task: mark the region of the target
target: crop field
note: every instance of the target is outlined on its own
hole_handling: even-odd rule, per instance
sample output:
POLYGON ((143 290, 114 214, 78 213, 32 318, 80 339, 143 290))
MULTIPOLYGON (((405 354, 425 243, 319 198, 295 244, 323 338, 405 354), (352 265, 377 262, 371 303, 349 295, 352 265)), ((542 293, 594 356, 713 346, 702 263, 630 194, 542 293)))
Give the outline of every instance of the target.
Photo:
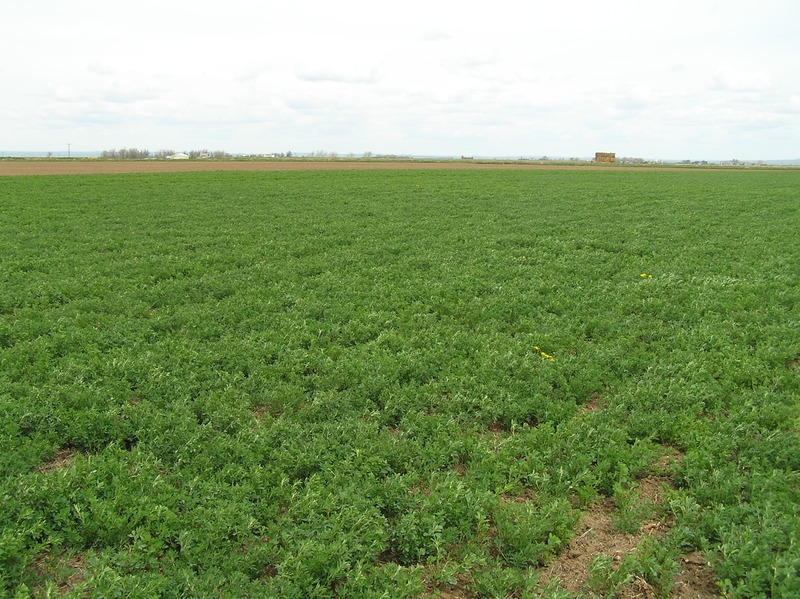
POLYGON ((3 177, 0 187, 0 596, 375 598, 800 598, 800 171, 472 170, 168 173, 3 177))

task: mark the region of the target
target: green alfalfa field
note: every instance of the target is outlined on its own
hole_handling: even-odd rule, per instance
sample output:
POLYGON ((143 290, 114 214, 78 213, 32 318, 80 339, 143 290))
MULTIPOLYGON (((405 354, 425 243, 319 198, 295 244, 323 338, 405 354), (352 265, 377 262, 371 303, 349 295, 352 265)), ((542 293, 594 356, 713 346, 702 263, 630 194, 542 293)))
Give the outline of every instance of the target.
POLYGON ((687 563, 705 563, 706 597, 800 597, 800 439, 800 171, 607 171, 375 171, 149 174, 11 177, 0 179, 0 592, 6 596, 157 597, 415 598, 681 596, 687 563), (622 556, 596 547, 583 577, 559 578, 559 565, 597 532, 585 520, 599 505, 634 546, 622 556))

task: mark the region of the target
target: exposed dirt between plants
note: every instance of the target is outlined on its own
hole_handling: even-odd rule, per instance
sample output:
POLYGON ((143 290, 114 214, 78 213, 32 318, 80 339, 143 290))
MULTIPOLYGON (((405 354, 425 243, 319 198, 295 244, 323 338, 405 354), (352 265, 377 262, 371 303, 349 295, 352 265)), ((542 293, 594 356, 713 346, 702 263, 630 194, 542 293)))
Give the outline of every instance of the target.
MULTIPOLYGON (((634 552, 641 541, 647 536, 664 537, 669 531, 671 523, 663 518, 645 521, 636 535, 621 532, 615 522, 616 507, 612 498, 604 498, 591 505, 580 520, 575 535, 564 552, 540 571, 540 583, 543 588, 556 578, 562 589, 575 593, 585 592, 589 576, 589 567, 597 556, 604 554, 612 558, 612 567, 617 566, 628 555, 634 552)), ((715 599, 720 596, 707 561, 700 553, 689 553, 678 557, 678 570, 668 599, 715 599)), ((638 481, 637 491, 641 501, 657 506, 663 502, 664 492, 672 486, 671 479, 664 473, 682 457, 673 451, 653 464, 652 473, 638 481)), ((656 599, 660 597, 647 582, 636 577, 632 582, 622 586, 616 595, 617 599, 656 599)))
POLYGON ((675 585, 669 598, 682 599, 701 599, 716 598, 720 596, 712 575, 709 563, 701 554, 694 552, 681 556, 678 573, 675 580, 675 585))
POLYGON ((432 567, 428 566, 426 575, 425 590, 421 596, 421 599, 472 599, 475 595, 469 590, 470 582, 470 575, 462 572, 455 575, 455 580, 450 584, 432 584, 429 579, 432 573, 432 567))
POLYGON ((617 531, 612 522, 614 506, 610 499, 604 499, 594 503, 580 519, 575 535, 566 550, 541 571, 541 582, 544 587, 554 578, 559 579, 561 588, 573 592, 581 591, 588 579, 589 567, 595 557, 600 554, 610 555, 616 563, 634 550, 640 539, 639 535, 625 534, 617 531))
POLYGON ((71 448, 63 448, 56 452, 56 453, 52 460, 38 467, 38 472, 48 472, 70 466, 74 460, 76 453, 76 451, 71 448))
POLYGON ((439 599, 470 599, 473 595, 463 587, 459 585, 455 585, 449 590, 440 590, 438 595, 423 595, 423 597, 436 597, 439 599))
POLYGON ((424 161, 311 161, 299 160, 273 161, 265 160, 261 161, 165 160, 135 161, 111 161, 87 159, 78 160, 0 160, 0 176, 33 175, 106 174, 136 173, 234 171, 277 171, 407 169, 459 169, 464 170, 487 169, 514 170, 656 170, 687 170, 677 167, 635 167, 617 166, 510 163, 463 162, 455 160, 430 162, 424 161))
POLYGON ((587 414, 596 412, 601 409, 601 404, 602 392, 598 391, 592 395, 590 399, 578 409, 578 414, 587 414))
MULTIPOLYGON (((87 565, 87 558, 83 552, 72 556, 53 556, 45 551, 37 556, 33 563, 29 566, 32 573, 38 580, 54 580, 59 595, 63 595, 72 590, 74 586, 84 582, 87 565)), ((47 591, 46 587, 34 585, 33 596, 40 596, 47 591)))

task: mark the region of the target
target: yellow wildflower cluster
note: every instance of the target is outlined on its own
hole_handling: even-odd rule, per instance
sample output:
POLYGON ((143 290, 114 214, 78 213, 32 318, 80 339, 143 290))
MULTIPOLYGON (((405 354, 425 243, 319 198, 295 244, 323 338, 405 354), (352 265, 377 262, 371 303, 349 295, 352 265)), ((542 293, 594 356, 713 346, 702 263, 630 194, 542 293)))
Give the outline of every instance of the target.
POLYGON ((547 359, 552 362, 556 361, 555 360, 553 356, 548 354, 540 349, 540 347, 534 345, 534 349, 538 351, 543 358, 547 359))
POLYGON ((639 275, 641 276, 639 277, 646 278, 653 278, 652 275, 648 275, 648 274, 643 273, 639 275))

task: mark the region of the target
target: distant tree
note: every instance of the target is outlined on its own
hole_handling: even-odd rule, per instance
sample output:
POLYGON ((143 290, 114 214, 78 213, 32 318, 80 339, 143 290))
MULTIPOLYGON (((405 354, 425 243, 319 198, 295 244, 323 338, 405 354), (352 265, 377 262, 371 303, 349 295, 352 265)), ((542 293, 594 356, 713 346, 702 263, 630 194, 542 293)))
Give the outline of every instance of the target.
POLYGON ((140 150, 136 148, 123 148, 119 150, 114 149, 102 151, 101 154, 101 158, 110 159, 147 159, 150 155, 149 150, 140 150))
POLYGON ((120 157, 124 159, 129 159, 133 160, 144 159, 148 158, 150 154, 149 150, 140 150, 136 148, 132 148, 128 149, 124 149, 120 151, 121 155, 120 157))

